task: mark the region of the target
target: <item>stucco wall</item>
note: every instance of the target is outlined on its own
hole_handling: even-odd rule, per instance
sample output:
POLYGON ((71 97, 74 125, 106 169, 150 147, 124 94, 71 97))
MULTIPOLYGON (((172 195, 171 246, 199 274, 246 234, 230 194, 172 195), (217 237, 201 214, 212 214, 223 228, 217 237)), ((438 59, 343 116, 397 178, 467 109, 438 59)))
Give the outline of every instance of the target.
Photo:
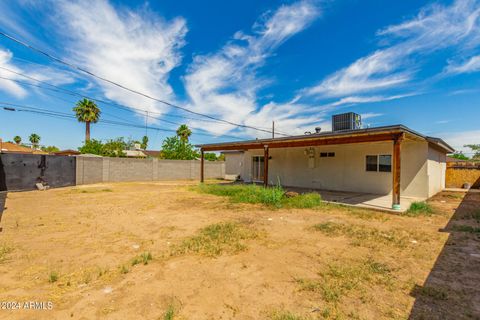
POLYGON ((244 163, 244 153, 242 152, 239 152, 235 153, 225 153, 225 174, 230 175, 242 175, 244 163))
POLYGON ((428 196, 430 197, 441 191, 445 188, 446 163, 446 154, 443 153, 429 146, 428 149, 428 164, 427 168, 428 168, 429 192, 428 196))
MULTIPOLYGON (((104 182, 139 181, 171 180, 182 179, 200 179, 200 161, 196 160, 170 160, 148 159, 114 158, 98 158, 76 157, 77 162, 76 177, 77 185, 104 182)), ((221 161, 205 161, 205 179, 224 178, 225 174, 225 163, 221 161)))
MULTIPOLYGON (((366 155, 393 155, 393 142, 380 142, 376 143, 368 143, 337 145, 315 147, 314 157, 310 160, 304 153, 307 148, 302 147, 298 148, 270 149, 270 154, 272 158, 269 163, 269 183, 276 185, 278 181, 285 186, 294 186, 319 189, 360 192, 380 194, 390 194, 392 187, 392 172, 366 172, 366 155), (335 152, 335 157, 320 157, 320 152, 335 152)), ((429 197, 429 184, 427 170, 428 144, 424 142, 405 141, 402 146, 402 159, 401 190, 402 196, 425 198, 429 197)), ((246 181, 252 181, 252 155, 263 155, 263 150, 248 150, 244 154, 243 166, 241 172, 242 178, 246 181)))

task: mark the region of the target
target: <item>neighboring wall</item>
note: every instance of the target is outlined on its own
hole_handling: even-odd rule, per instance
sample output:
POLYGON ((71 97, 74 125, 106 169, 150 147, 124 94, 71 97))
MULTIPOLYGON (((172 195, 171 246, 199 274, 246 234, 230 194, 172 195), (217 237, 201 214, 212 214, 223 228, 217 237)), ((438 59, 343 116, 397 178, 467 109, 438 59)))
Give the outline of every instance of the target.
MULTIPOLYGON (((77 169, 76 173, 77 179, 77 184, 87 184, 103 182, 142 181, 168 180, 187 179, 200 179, 200 161, 196 160, 170 160, 148 159, 116 158, 102 158, 76 157, 77 161, 77 169)), ((224 178, 225 174, 225 163, 220 161, 205 161, 205 179, 224 178)))
MULTIPOLYGON (((270 154, 272 158, 269 163, 269 183, 276 185, 278 181, 285 186, 294 186, 319 189, 359 192, 381 194, 390 194, 392 189, 392 172, 366 172, 366 155, 393 155, 393 142, 380 142, 376 143, 363 143, 315 147, 314 157, 310 158, 305 153, 306 148, 300 148, 270 149, 270 154), (335 152, 335 157, 329 157, 323 158, 319 157, 320 152, 335 152)), ((425 198, 429 197, 428 175, 427 168, 428 144, 424 142, 405 141, 402 146, 402 159, 401 190, 402 196, 425 198)), ((245 152, 241 176, 246 181, 252 181, 252 163, 251 156, 256 155, 263 155, 263 150, 250 150, 245 152)))
POLYGON ((58 187, 72 186, 75 185, 76 176, 75 159, 67 156, 42 155, 32 154, 10 153, 0 153, 0 191, 15 191, 32 190, 36 189, 36 184, 41 182, 53 188, 58 187))
POLYGON ((449 163, 447 167, 446 174, 446 188, 462 188, 465 183, 467 183, 474 188, 480 188, 480 163, 476 164, 472 163, 449 163))

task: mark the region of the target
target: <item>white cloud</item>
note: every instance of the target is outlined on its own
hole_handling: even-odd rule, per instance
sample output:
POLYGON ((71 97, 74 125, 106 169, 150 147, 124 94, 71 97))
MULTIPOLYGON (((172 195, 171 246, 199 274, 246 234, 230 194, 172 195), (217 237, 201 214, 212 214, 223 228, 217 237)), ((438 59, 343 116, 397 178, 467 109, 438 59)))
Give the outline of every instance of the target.
MULTIPOLYGON (((270 81, 259 76, 257 71, 281 44, 292 36, 305 29, 320 14, 318 9, 311 1, 300 1, 289 5, 284 5, 271 14, 265 16, 263 20, 255 23, 251 36, 241 32, 236 33, 233 40, 227 44, 216 53, 202 56, 196 56, 184 79, 185 87, 190 99, 190 108, 234 122, 244 122, 250 124, 257 124, 268 125, 274 118, 282 117, 287 108, 272 104, 268 104, 259 110, 256 103, 257 91, 270 81)), ((226 132, 233 127, 219 126, 206 129, 217 134, 226 132)), ((284 120, 281 124, 288 128, 291 124, 302 122, 299 118, 295 120, 284 120)), ((293 113, 296 108, 292 108, 293 113)))
POLYGON ((465 148, 464 145, 469 144, 480 144, 480 130, 469 130, 471 131, 449 132, 437 133, 436 135, 444 140, 454 148, 458 151, 471 152, 470 148, 465 148))
MULTIPOLYGON (((27 92, 23 87, 16 83, 12 81, 4 79, 0 79, 0 90, 8 93, 18 98, 23 98, 27 96, 27 92)), ((21 70, 14 66, 11 62, 13 55, 10 51, 0 49, 0 67, 8 68, 16 72, 21 72, 21 70)), ((0 76, 3 77, 13 79, 18 79, 22 77, 13 74, 5 70, 0 69, 0 76)))
MULTIPOLYGON (((89 0, 85 1, 62 1, 58 3, 58 22, 63 36, 68 38, 66 50, 71 57, 84 68, 127 87, 161 99, 175 101, 175 95, 168 81, 170 71, 179 65, 182 57, 179 49, 185 44, 184 38, 187 31, 186 23, 183 18, 177 18, 170 21, 166 21, 146 8, 136 11, 113 7, 107 0, 89 0)), ((150 100, 99 80, 97 83, 106 97, 118 103, 155 112, 164 112, 168 110, 163 104, 154 103, 150 100)))
POLYGON ((1 49, 0 47, 0 77, 4 77, 0 81, 0 90, 8 93, 17 98, 24 98, 30 94, 33 90, 38 91, 35 87, 30 86, 26 87, 22 86, 19 82, 11 81, 13 80, 36 84, 37 82, 28 78, 21 76, 22 74, 41 81, 46 81, 54 85, 68 84, 75 81, 75 76, 69 72, 62 70, 54 69, 48 66, 42 66, 33 64, 17 63, 13 62, 14 57, 12 51, 1 49))
POLYGON ((452 73, 456 74, 461 73, 466 73, 479 72, 480 70, 480 55, 477 55, 472 57, 465 61, 460 63, 451 62, 446 68, 446 73, 452 73))
POLYGON ((452 48, 460 52, 471 50, 480 44, 480 3, 475 0, 457 0, 451 6, 431 5, 421 10, 417 17, 397 25, 390 26, 377 32, 386 46, 365 57, 360 58, 349 66, 334 73, 315 86, 304 90, 307 94, 325 97, 339 97, 347 95, 401 87, 411 81, 421 64, 415 62, 417 56, 430 54, 441 49, 452 48))

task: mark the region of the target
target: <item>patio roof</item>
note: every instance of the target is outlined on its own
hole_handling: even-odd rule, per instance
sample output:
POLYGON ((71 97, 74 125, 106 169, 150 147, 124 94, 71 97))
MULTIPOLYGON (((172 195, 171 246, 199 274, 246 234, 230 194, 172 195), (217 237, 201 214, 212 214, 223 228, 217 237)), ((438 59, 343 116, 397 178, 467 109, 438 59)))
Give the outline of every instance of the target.
POLYGON ((204 151, 242 150, 255 149, 262 149, 266 146, 273 148, 298 147, 337 144, 358 143, 367 142, 388 141, 395 140, 398 136, 402 135, 408 140, 426 141, 432 146, 446 153, 450 153, 455 150, 440 138, 425 136, 403 125, 388 126, 362 129, 331 132, 325 132, 306 135, 291 136, 278 138, 250 140, 196 145, 204 151))

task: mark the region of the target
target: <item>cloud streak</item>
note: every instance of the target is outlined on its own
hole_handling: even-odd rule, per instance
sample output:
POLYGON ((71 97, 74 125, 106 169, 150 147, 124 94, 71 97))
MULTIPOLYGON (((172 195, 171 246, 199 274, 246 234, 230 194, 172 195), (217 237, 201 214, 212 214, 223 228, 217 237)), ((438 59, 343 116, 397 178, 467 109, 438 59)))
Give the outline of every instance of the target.
MULTIPOLYGON (((450 48, 462 55, 477 47, 480 43, 480 3, 475 0, 456 0, 451 6, 443 6, 436 4, 423 8, 417 16, 400 24, 390 26, 378 32, 383 48, 377 50, 368 56, 360 58, 347 67, 338 71, 327 77, 317 85, 306 89, 306 94, 321 97, 339 97, 354 94, 380 91, 395 88, 402 88, 413 80, 417 71, 422 65, 415 60, 419 56, 425 56, 446 48, 450 48)), ((455 68, 456 72, 466 72, 476 68, 478 63, 475 57, 462 67, 455 68)))
MULTIPOLYGON (((124 8, 116 8, 105 0, 61 1, 58 5, 59 10, 58 21, 61 26, 62 36, 67 39, 67 54, 83 67, 111 80, 133 89, 161 99, 175 101, 176 97, 168 81, 170 72, 181 63, 182 57, 180 50, 185 44, 185 35, 187 31, 186 21, 182 18, 176 18, 170 21, 166 21, 146 7, 141 10, 135 11, 124 8)), ((168 110, 165 106, 101 81, 96 82, 108 99, 127 106, 141 108, 153 112, 164 112, 168 110)))
MULTIPOLYGON (((285 112, 285 108, 270 103, 261 109, 256 104, 258 90, 271 81, 259 75, 258 71, 279 46, 293 36, 308 27, 320 14, 319 9, 311 1, 300 1, 289 5, 282 6, 272 13, 267 14, 253 26, 251 34, 237 32, 231 41, 225 45, 217 53, 196 56, 184 79, 185 86, 190 102, 189 107, 197 111, 205 112, 230 121, 241 122, 251 125, 261 122, 263 126, 268 117, 268 123, 276 116, 285 112)), ((224 126, 208 129, 218 134, 226 132, 229 128, 224 126)), ((292 124, 302 122, 298 119, 287 122, 292 124)), ((301 108, 292 107, 292 112, 301 108)))

